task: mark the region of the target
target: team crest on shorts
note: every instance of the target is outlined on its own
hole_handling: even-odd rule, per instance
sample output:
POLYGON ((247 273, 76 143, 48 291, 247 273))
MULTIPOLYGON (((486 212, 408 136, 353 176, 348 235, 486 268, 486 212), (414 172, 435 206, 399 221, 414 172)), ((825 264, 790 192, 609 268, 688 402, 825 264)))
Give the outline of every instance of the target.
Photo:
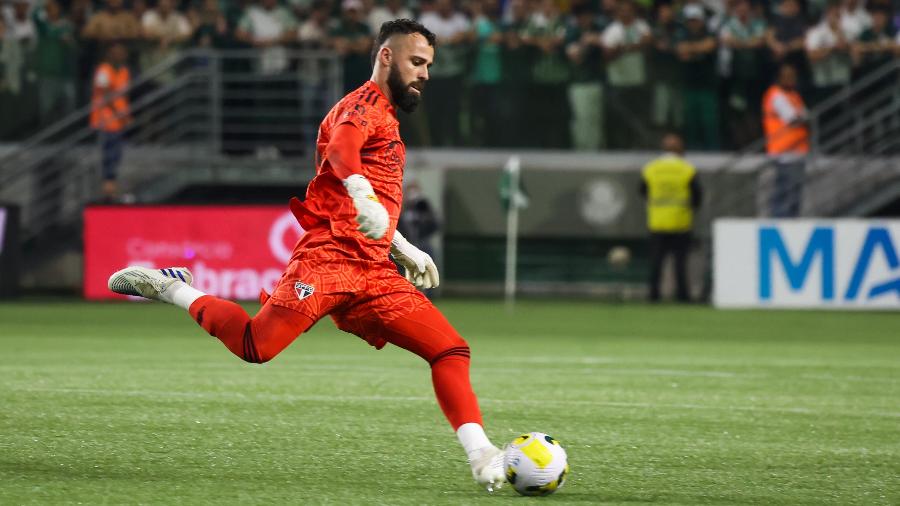
POLYGON ((312 285, 297 281, 295 284, 294 288, 299 300, 303 300, 313 294, 314 288, 312 285))

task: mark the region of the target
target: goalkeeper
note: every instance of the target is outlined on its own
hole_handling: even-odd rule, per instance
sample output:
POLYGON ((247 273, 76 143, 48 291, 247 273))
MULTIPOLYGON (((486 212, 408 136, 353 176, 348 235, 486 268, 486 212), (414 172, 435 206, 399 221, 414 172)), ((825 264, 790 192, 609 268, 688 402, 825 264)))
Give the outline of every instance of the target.
POLYGON ((238 304, 202 293, 191 286, 191 275, 184 267, 155 270, 131 266, 110 276, 109 286, 112 291, 172 303, 187 310, 196 322, 242 360, 261 364, 273 358, 322 317, 330 315, 340 329, 360 337, 379 350, 389 342, 419 355, 431 365, 433 386, 439 404, 467 454, 475 480, 491 491, 504 483, 503 452, 491 443, 484 432, 479 407, 469 379, 470 348, 444 317, 416 287, 428 289, 439 285, 438 271, 431 257, 413 246, 395 231, 401 206, 405 147, 399 136, 395 107, 411 113, 420 101, 434 55, 435 35, 419 24, 406 19, 384 23, 374 45, 372 78, 335 105, 320 125, 317 143, 317 174, 308 186, 305 202, 292 198, 290 208, 305 230, 280 281, 271 295, 261 294, 262 308, 252 319, 238 304), (405 280, 389 258, 389 252, 406 270, 405 280))

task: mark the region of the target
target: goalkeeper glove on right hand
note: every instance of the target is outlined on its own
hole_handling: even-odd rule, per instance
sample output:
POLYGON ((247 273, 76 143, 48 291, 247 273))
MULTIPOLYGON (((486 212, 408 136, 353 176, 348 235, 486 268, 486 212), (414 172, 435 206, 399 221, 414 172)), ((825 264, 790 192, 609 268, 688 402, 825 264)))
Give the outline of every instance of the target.
POLYGON ((356 220, 359 225, 357 229, 368 238, 378 240, 384 236, 389 226, 389 216, 387 211, 379 201, 370 183, 363 175, 353 174, 342 181, 352 200, 357 213, 356 220))

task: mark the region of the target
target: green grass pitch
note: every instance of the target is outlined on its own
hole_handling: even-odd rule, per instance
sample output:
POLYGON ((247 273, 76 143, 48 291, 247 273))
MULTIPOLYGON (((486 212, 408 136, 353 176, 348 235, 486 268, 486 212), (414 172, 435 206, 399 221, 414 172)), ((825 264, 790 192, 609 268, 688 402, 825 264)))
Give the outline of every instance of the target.
POLYGON ((498 302, 447 300, 438 304, 473 348, 472 376, 492 439, 501 444, 530 429, 550 433, 568 449, 572 471, 569 482, 555 496, 523 499, 507 488, 491 496, 476 487, 453 434, 434 401, 428 368, 420 359, 393 347, 378 352, 324 320, 268 365, 243 364, 179 310, 162 304, 0 303, 0 504, 533 504, 657 503, 662 504, 900 504, 900 315, 895 313, 729 312, 700 307, 617 305, 562 301, 525 301, 510 315, 498 302))

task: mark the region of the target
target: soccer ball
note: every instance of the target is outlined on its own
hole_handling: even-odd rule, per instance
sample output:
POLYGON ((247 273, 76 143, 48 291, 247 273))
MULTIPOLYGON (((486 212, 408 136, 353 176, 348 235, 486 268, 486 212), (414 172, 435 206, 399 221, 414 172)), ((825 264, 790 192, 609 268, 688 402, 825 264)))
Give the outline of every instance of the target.
POLYGON ((569 471, 566 453, 558 441, 546 434, 538 432, 531 432, 522 435, 515 439, 507 449, 504 464, 507 480, 520 494, 528 496, 548 495, 554 492, 564 484, 569 471))

